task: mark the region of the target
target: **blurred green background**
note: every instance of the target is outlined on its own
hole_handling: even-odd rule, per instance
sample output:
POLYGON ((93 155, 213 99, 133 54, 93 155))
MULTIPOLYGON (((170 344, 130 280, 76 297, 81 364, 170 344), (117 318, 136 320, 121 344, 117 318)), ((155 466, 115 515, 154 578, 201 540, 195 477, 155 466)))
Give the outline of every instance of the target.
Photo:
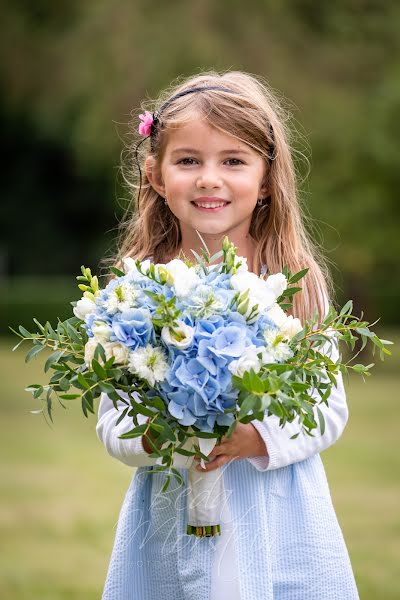
MULTIPOLYGON (((28 411, 38 408, 23 388, 41 379, 41 361, 35 360, 25 367, 23 347, 12 355, 13 340, 7 334, 7 326, 22 323, 31 328, 33 316, 54 321, 69 316, 69 301, 80 297, 74 279, 83 263, 95 270, 102 256, 113 251, 117 225, 128 199, 118 170, 131 112, 138 114, 142 100, 156 97, 174 78, 207 70, 242 70, 261 75, 290 102, 298 134, 296 149, 311 158, 311 173, 302 183, 303 207, 313 217, 312 232, 331 261, 339 301, 352 297, 357 315, 363 310, 367 321, 381 320, 376 331, 386 339, 399 340, 399 250, 400 212, 398 200, 400 118, 399 3, 394 1, 353 0, 317 3, 311 0, 247 0, 144 2, 18 0, 2 2, 0 81, 0 119, 3 138, 0 261, 0 321, 4 335, 0 344, 0 354, 5 390, 2 399, 2 570, 1 597, 9 599, 100 598, 120 507, 133 471, 107 456, 94 434, 95 416, 86 421, 76 406, 57 411, 53 429, 28 411)), ((364 383, 354 376, 347 387, 351 419, 340 442, 323 454, 337 514, 343 528, 362 598, 400 598, 400 585, 395 575, 400 556, 398 428, 398 347, 390 358, 364 383)))

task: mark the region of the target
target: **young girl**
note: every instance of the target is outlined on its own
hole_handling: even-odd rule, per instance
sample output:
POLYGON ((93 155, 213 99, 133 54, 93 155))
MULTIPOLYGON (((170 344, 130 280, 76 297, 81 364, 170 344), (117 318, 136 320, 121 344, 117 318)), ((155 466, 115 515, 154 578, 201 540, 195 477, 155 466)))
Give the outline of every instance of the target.
MULTIPOLYGON (((355 600, 358 596, 349 557, 333 506, 320 452, 332 445, 342 433, 349 415, 341 375, 327 406, 321 405, 326 424, 324 435, 290 437, 300 429, 296 421, 281 428, 275 416, 238 426, 233 435, 215 447, 205 469, 221 468, 227 498, 221 512, 222 536, 199 538, 186 534, 187 469, 180 469, 186 485, 182 487, 173 479, 167 492, 161 492, 166 473, 148 473, 156 463, 145 438, 122 440, 118 436, 132 428, 131 418, 126 417, 116 426, 120 414, 105 393, 101 397, 96 433, 111 456, 134 468, 138 466, 122 507, 102 600, 355 600)), ((287 124, 287 116, 264 81, 246 73, 210 71, 188 79, 168 91, 156 107, 156 112, 142 114, 139 132, 144 135, 143 180, 130 220, 125 221, 117 264, 124 256, 166 262, 182 252, 188 257, 201 248, 200 233, 212 254, 220 249, 225 234, 235 244, 252 272, 278 272, 287 264, 292 274, 308 266, 309 271, 301 284, 304 289, 295 296, 292 314, 304 321, 317 309, 323 319, 330 299, 330 281, 325 262, 306 233, 299 202, 287 124)), ((331 358, 339 357, 335 347, 331 358)))

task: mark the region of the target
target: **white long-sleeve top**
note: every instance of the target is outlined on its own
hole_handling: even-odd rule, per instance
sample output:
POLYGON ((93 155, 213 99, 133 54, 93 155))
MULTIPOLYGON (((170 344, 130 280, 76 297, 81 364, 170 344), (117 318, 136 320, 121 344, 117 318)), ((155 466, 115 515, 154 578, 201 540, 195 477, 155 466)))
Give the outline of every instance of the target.
MULTIPOLYGON (((262 471, 277 469, 305 459, 324 450, 334 444, 345 428, 348 418, 348 410, 342 376, 341 372, 336 376, 337 387, 333 386, 328 402, 328 406, 324 403, 318 405, 325 419, 325 431, 322 436, 319 429, 313 431, 314 438, 302 433, 295 439, 290 439, 292 435, 298 432, 300 428, 297 420, 287 424, 282 428, 279 424, 279 418, 274 415, 265 416, 263 421, 254 420, 252 423, 262 437, 266 447, 266 456, 246 458, 257 470, 262 471)), ((112 401, 107 394, 102 393, 99 406, 96 433, 110 455, 131 467, 151 466, 156 464, 156 458, 149 457, 143 446, 142 437, 130 439, 119 439, 120 435, 132 429, 133 425, 132 419, 126 415, 118 425, 115 424, 126 405, 122 400, 117 403, 119 410, 115 409, 112 401)), ((339 353, 335 342, 332 346, 331 359, 336 362, 339 353)), ((147 417, 143 415, 138 415, 139 424, 146 423, 147 417)), ((321 351, 329 351, 331 345, 327 343, 321 351)), ((319 399, 319 393, 314 389, 313 397, 319 399)), ((129 398, 127 396, 120 392, 121 397, 129 398)), ((139 397, 135 395, 137 402, 139 397)))

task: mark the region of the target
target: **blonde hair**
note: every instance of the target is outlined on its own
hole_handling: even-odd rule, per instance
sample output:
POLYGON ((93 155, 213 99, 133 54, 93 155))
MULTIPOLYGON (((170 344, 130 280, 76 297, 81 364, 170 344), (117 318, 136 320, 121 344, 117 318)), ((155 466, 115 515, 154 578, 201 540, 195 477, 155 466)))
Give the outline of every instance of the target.
POLYGON ((142 186, 137 195, 139 175, 131 168, 139 136, 136 132, 139 122, 138 115, 133 118, 133 142, 126 148, 129 161, 128 170, 122 160, 122 173, 131 195, 131 202, 119 226, 118 247, 117 256, 103 261, 121 267, 123 257, 130 256, 141 260, 151 255, 155 262, 164 262, 176 255, 181 239, 179 221, 150 184, 143 167, 146 157, 153 154, 157 170, 163 158, 170 131, 200 115, 211 125, 249 145, 266 160, 269 195, 266 202, 255 207, 249 233, 256 243, 256 268, 266 263, 269 275, 278 272, 286 265, 292 274, 308 267, 309 271, 299 283, 303 290, 294 296, 293 308, 290 313, 304 321, 312 316, 315 308, 322 318, 330 301, 333 287, 327 260, 307 232, 305 225, 312 220, 304 213, 299 201, 298 180, 292 156, 295 150, 290 146, 292 133, 288 126, 291 116, 264 79, 250 74, 237 71, 218 72, 211 70, 182 80, 178 79, 153 103, 142 103, 141 111, 155 112, 161 105, 174 95, 196 86, 220 86, 230 91, 215 89, 185 95, 173 100, 160 115, 163 126, 159 128, 151 148, 149 139, 141 144, 142 186), (271 144, 275 150, 271 161, 271 144))

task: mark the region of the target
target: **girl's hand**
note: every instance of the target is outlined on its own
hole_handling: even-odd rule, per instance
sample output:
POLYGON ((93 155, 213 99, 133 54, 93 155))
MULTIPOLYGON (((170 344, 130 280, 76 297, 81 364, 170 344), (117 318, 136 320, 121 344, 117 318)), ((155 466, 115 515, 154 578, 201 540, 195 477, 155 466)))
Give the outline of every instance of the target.
POLYGON ((200 464, 196 466, 196 470, 201 471, 210 471, 218 468, 227 463, 233 459, 239 459, 260 456, 268 456, 267 448, 262 438, 257 430, 252 423, 244 424, 239 422, 230 438, 223 437, 220 444, 217 444, 209 455, 210 461, 205 463, 205 469, 202 468, 200 464))

